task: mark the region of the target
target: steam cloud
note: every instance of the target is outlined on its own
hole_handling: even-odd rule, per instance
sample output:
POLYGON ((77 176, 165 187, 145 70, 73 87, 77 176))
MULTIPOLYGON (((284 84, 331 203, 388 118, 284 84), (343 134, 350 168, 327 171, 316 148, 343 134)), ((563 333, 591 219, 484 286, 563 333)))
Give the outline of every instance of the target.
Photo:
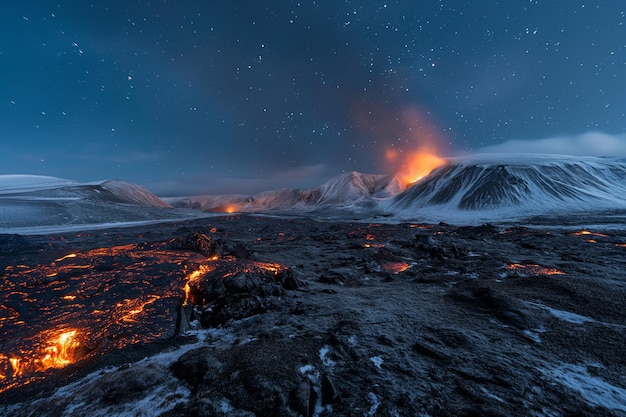
POLYGON ((590 132, 579 135, 571 136, 560 136, 548 138, 532 140, 512 140, 496 145, 486 147, 479 150, 479 152, 492 153, 535 153, 556 154, 580 156, 607 156, 626 157, 626 133, 615 135, 606 134, 601 132, 590 132))

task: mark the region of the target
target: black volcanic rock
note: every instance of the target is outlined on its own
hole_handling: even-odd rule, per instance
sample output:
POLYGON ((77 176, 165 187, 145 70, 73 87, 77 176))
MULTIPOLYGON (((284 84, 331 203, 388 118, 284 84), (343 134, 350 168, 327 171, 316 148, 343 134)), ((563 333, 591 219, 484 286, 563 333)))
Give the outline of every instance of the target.
POLYGON ((203 273, 188 282, 188 299, 191 304, 205 307, 201 319, 203 326, 215 326, 233 319, 239 319, 263 312, 276 306, 277 301, 275 298, 284 295, 285 289, 296 289, 297 285, 290 268, 279 264, 258 262, 230 257, 226 257, 210 262, 203 273))
POLYGON ((37 246, 33 245, 26 237, 16 234, 0 234, 0 256, 6 256, 19 254, 23 253, 27 253, 37 249, 37 246))
POLYGON ((201 253, 207 256, 211 256, 217 253, 218 249, 222 246, 221 242, 212 240, 208 235, 198 232, 191 233, 170 240, 169 245, 173 250, 189 250, 201 253))

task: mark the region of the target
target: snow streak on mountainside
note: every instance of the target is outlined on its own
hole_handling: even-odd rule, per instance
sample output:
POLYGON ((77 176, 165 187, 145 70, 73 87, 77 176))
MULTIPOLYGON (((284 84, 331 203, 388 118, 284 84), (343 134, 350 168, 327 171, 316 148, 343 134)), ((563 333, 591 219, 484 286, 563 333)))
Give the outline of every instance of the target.
POLYGON ((533 214, 576 212, 588 210, 615 209, 626 208, 626 163, 620 160, 589 157, 573 157, 557 155, 534 155, 484 154, 449 159, 447 164, 435 170, 428 176, 388 202, 387 208, 394 213, 406 216, 438 213, 443 221, 446 215, 467 217, 481 213, 498 216, 533 214))
POLYGON ((118 180, 109 180, 101 183, 99 187, 111 193, 116 198, 125 203, 142 205, 149 207, 171 207, 171 206, 144 188, 137 185, 118 180))
POLYGON ((307 211, 326 206, 344 206, 370 200, 388 198, 399 193, 402 187, 394 177, 385 175, 364 174, 356 172, 350 172, 338 176, 315 188, 306 190, 294 189, 283 189, 265 192, 250 196, 233 195, 217 196, 199 196, 170 198, 164 199, 176 207, 188 207, 208 211, 237 212, 249 212, 273 210, 303 210, 307 211))

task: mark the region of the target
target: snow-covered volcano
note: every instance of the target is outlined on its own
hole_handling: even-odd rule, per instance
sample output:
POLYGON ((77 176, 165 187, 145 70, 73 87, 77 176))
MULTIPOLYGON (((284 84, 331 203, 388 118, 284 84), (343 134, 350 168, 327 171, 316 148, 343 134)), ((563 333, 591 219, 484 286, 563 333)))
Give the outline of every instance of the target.
POLYGON ((626 209, 626 161, 617 159, 534 154, 484 154, 447 158, 446 163, 406 190, 394 176, 364 174, 356 172, 343 174, 318 187, 306 190, 284 189, 247 196, 235 195, 180 197, 165 200, 176 207, 186 207, 209 211, 234 212, 253 212, 279 210, 308 211, 323 209, 339 213, 357 210, 362 214, 370 210, 372 215, 384 213, 389 219, 432 222, 469 223, 515 219, 532 215, 555 214, 567 214, 612 209, 626 209))
POLYGON ((447 215, 456 218, 472 218, 484 214, 485 218, 554 213, 574 213, 583 211, 626 208, 626 164, 623 160, 589 157, 576 157, 557 155, 539 155, 485 154, 448 159, 448 163, 434 170, 430 175, 387 202, 388 210, 403 217, 426 215, 430 217, 436 213, 444 221, 447 215))

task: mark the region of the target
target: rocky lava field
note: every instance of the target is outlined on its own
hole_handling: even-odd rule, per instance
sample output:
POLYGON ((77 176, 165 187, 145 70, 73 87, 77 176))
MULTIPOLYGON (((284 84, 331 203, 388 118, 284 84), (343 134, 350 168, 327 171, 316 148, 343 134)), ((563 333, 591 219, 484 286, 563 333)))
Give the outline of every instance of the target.
POLYGON ((626 237, 621 230, 594 230, 553 226, 557 220, 535 227, 491 225, 473 226, 367 223, 253 215, 238 215, 147 226, 36 236, 0 235, 0 415, 13 416, 142 416, 493 416, 532 415, 541 416, 626 416, 626 237))

